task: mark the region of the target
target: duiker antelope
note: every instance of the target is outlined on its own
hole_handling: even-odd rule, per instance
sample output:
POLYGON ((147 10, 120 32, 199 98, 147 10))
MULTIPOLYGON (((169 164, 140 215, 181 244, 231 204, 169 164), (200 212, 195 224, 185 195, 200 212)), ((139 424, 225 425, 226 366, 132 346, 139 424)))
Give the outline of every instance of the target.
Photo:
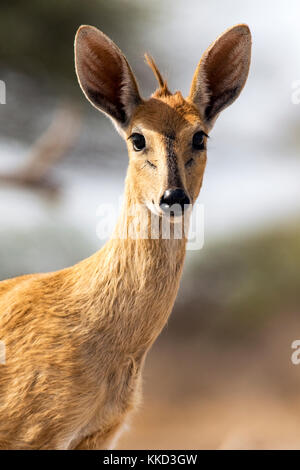
MULTIPOLYGON (((184 219, 173 205, 183 210, 193 206, 201 188, 206 161, 206 143, 208 135, 219 113, 236 99, 244 86, 249 70, 251 47, 251 35, 247 25, 238 25, 226 31, 206 50, 195 72, 189 96, 185 98, 178 92, 172 94, 152 58, 147 59, 160 85, 148 101, 141 97, 135 77, 125 57, 119 49, 105 34, 92 26, 81 26, 76 34, 75 45, 76 72, 83 92, 92 104, 110 117, 127 144, 129 156, 129 166, 126 180, 124 205, 114 235, 100 251, 72 267, 57 272, 24 276, 0 282, 0 338, 6 345, 6 364, 0 364, 0 449, 102 449, 111 448, 129 413, 139 402, 142 370, 146 354, 166 323, 172 309, 178 288, 185 256, 186 236, 176 238, 172 229, 169 237, 163 237, 160 228, 157 237, 123 237, 116 235, 129 225, 128 209, 136 204, 146 209, 146 225, 152 216, 161 228, 162 221, 169 219, 173 228, 184 219)), ((132 231, 141 223, 138 217, 132 231)))

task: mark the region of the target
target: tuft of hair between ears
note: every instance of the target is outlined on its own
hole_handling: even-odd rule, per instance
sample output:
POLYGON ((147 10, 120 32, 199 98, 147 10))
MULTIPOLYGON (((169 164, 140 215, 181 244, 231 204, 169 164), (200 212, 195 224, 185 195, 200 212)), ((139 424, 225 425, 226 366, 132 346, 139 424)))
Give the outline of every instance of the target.
POLYGON ((146 53, 144 55, 146 63, 151 69, 154 75, 158 82, 159 86, 159 87, 152 96, 158 97, 171 95, 172 94, 169 89, 166 81, 162 76, 153 58, 153 57, 146 53))

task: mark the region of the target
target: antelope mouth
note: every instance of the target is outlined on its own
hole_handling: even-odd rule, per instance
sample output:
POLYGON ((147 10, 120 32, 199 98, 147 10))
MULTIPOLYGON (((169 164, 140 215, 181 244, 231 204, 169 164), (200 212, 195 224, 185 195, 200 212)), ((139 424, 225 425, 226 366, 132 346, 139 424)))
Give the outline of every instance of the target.
POLYGON ((149 203, 146 203, 148 210, 153 214, 161 218, 164 218, 168 220, 173 223, 181 222, 186 217, 190 215, 192 208, 192 203, 187 205, 183 208, 178 204, 173 207, 168 207, 163 208, 156 204, 153 200, 149 203))

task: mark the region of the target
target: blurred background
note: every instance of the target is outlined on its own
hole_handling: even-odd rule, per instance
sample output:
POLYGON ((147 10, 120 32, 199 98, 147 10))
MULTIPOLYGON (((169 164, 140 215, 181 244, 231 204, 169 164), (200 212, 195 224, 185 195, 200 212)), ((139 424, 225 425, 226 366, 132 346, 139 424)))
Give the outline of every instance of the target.
POLYGON ((78 86, 73 66, 73 42, 76 29, 81 24, 93 24, 110 36, 126 54, 137 76, 145 97, 156 87, 153 75, 144 63, 143 53, 151 52, 174 91, 179 89, 187 96, 194 70, 204 49, 228 27, 241 22, 249 23, 253 36, 253 55, 249 79, 238 101, 219 118, 209 140, 208 161, 204 184, 199 200, 205 206, 205 243, 202 251, 189 251, 177 302, 169 322, 148 357, 144 375, 144 400, 139 412, 133 417, 131 429, 122 437, 118 448, 191 449, 300 448, 300 367, 291 363, 291 343, 300 337, 300 157, 300 104, 293 103, 293 87, 300 78, 300 3, 294 1, 180 0, 109 0, 36 0, 18 1, 0 0, 0 79, 6 83, 6 104, 0 104, 0 280, 26 273, 56 270, 75 263, 99 249, 103 243, 96 234, 98 204, 118 200, 122 193, 127 164, 126 148, 109 121, 89 105, 78 86))

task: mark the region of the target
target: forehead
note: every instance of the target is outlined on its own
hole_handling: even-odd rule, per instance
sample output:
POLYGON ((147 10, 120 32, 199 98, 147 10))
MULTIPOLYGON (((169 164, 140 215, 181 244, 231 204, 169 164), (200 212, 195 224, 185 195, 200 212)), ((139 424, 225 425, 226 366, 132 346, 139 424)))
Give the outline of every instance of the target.
POLYGON ((130 128, 130 132, 136 128, 138 128, 155 132, 164 136, 171 136, 174 138, 184 129, 200 127, 205 130, 199 114, 195 107, 186 101, 178 91, 177 93, 157 98, 153 97, 139 106, 134 116, 133 116, 130 128))

